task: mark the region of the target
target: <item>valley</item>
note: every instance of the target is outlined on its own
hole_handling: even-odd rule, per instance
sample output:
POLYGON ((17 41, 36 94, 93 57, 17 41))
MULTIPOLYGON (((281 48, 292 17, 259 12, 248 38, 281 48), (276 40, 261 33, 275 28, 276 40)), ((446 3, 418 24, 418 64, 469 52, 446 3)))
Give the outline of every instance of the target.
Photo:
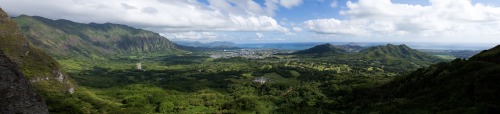
MULTIPOLYGON (((20 80, 18 90, 31 96, 21 96, 24 104, 18 105, 5 101, 0 104, 17 108, 1 109, 0 113, 15 113, 29 112, 36 110, 42 113, 67 114, 92 114, 96 113, 127 114, 146 114, 156 113, 160 114, 227 113, 249 114, 260 113, 308 113, 312 114, 333 113, 372 113, 376 114, 395 113, 494 113, 499 111, 500 100, 496 95, 500 94, 500 46, 480 51, 476 49, 455 49, 413 48, 419 43, 341 42, 334 42, 239 44, 227 41, 216 41, 204 43, 196 41, 171 41, 167 35, 151 31, 122 24, 106 23, 84 23, 61 19, 55 20, 39 16, 20 15, 11 18, 0 8, 0 42, 1 68, 10 70, 5 76, 20 78, 4 81, 16 84, 15 80, 20 80), (30 101, 37 105, 34 109, 23 109, 30 106, 30 101)), ((173 27, 180 30, 186 28, 182 23, 173 27)), ((179 34, 170 37, 182 36, 182 31, 167 31, 179 34)), ((257 38, 265 37, 263 33, 255 32, 257 38)), ((215 26, 204 26, 197 29, 204 30, 215 26)), ((293 28, 296 33, 303 30, 299 28, 293 28)), ((240 30, 256 32, 250 26, 250 30, 240 30)), ((2 92, 13 92, 11 88, 2 92)), ((204 35, 212 35, 208 31, 204 35)), ((0 77, 1 81, 8 79, 0 77)), ((155 12, 151 9, 146 11, 155 12)))
MULTIPOLYGON (((89 101, 90 110, 75 109, 76 111, 91 112, 97 112, 102 111, 111 113, 115 111, 132 112, 138 109, 152 113, 192 113, 203 112, 226 113, 246 112, 251 113, 263 113, 277 111, 297 111, 296 107, 300 106, 314 112, 326 112, 333 111, 333 109, 318 108, 318 106, 325 107, 331 103, 343 101, 343 97, 350 97, 351 92, 359 88, 376 87, 391 80, 394 76, 403 74, 405 72, 393 71, 374 65, 363 66, 355 64, 349 64, 327 63, 309 60, 311 58, 291 57, 294 55, 285 55, 259 59, 239 57, 225 58, 213 58, 201 55, 170 55, 168 56, 156 56, 137 58, 120 58, 90 62, 85 62, 81 59, 65 60, 59 61, 73 79, 83 88, 93 94, 100 100, 110 102, 121 108, 110 108, 114 105, 105 105, 101 108, 89 101), (336 87, 336 91, 345 95, 330 96, 322 91, 335 92, 328 90, 329 86, 336 87), (315 101, 300 101, 304 97, 301 92, 314 92, 313 96, 305 95, 309 97, 318 97, 313 99, 307 99, 315 101), (269 78, 268 82, 262 84, 253 82, 253 80, 260 77, 269 78), (136 70, 135 63, 142 61, 142 70, 136 70), (299 101, 288 101, 297 98, 299 101), (108 110, 100 110, 109 108, 108 110)), ((415 70, 410 68, 406 71, 415 70)))

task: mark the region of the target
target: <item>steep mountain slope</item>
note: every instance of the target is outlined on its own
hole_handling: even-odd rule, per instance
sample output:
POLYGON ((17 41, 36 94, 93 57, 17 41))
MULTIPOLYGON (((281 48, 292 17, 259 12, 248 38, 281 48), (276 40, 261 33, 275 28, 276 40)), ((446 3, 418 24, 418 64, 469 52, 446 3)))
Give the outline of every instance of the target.
POLYGON ((13 62, 4 54, 2 50, 0 50, 0 92, 0 113, 44 113, 42 114, 48 113, 47 106, 44 101, 41 97, 37 95, 33 88, 19 70, 18 66, 13 62))
POLYGON ((177 50, 172 42, 156 33, 139 29, 136 29, 128 26, 108 23, 102 24, 91 23, 87 24, 78 23, 66 20, 51 20, 43 17, 22 15, 13 19, 18 23, 18 25, 29 41, 31 41, 33 44, 42 48, 53 55, 66 57, 69 56, 83 56, 90 57, 95 56, 128 54, 164 53, 170 53, 177 50))
POLYGON ((19 67, 21 71, 33 87, 34 87, 38 94, 42 95, 47 101, 53 100, 54 96, 64 96, 74 92, 74 86, 71 80, 61 71, 58 63, 48 55, 41 50, 37 48, 28 41, 24 37, 22 33, 18 28, 15 22, 0 8, 0 50, 4 52, 6 56, 16 63, 19 67))
POLYGON ((388 44, 384 46, 376 46, 370 47, 359 52, 358 58, 359 57, 360 57, 365 60, 377 60, 381 61, 394 60, 403 60, 416 63, 419 62, 423 63, 436 62, 443 61, 437 57, 412 49, 404 44, 400 45, 396 45, 388 44))
POLYGON ((386 93, 379 98, 383 99, 371 106, 372 110, 380 110, 386 113, 399 113, 411 111, 415 112, 426 113, 494 113, 500 111, 500 98, 496 95, 500 95, 500 64, 493 58, 500 58, 499 46, 492 49, 484 51, 468 60, 457 59, 447 63, 439 63, 426 68, 422 68, 415 71, 406 76, 395 80, 381 87, 384 92, 377 91, 376 94, 386 93))
POLYGON ((469 60, 480 61, 490 62, 495 63, 500 63, 500 45, 497 46, 491 49, 482 51, 482 52, 471 57, 469 60))
POLYGON ((318 45, 311 48, 305 50, 301 50, 293 53, 291 54, 339 54, 346 53, 347 51, 337 46, 332 45, 328 43, 326 44, 318 45))

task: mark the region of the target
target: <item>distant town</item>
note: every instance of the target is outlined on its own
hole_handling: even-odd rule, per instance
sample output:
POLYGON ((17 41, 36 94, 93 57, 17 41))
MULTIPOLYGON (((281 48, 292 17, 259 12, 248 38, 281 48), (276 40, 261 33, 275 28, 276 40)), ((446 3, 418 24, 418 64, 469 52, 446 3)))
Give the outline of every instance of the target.
POLYGON ((293 50, 289 50, 273 49, 236 49, 232 50, 223 50, 215 52, 212 52, 210 56, 212 58, 225 58, 238 57, 242 57, 252 59, 259 59, 268 57, 272 57, 274 54, 285 53, 290 53, 294 52, 293 50))

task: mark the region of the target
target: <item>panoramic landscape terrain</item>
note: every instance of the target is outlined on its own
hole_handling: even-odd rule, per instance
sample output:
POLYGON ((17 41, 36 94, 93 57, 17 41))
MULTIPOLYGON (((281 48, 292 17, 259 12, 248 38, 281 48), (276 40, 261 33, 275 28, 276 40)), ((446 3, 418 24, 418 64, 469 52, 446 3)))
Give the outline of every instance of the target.
POLYGON ((451 114, 479 114, 500 113, 500 2, 492 0, 348 0, 166 0, 144 1, 112 0, 55 0, 51 1, 21 0, 0 0, 0 114, 45 114, 50 113, 59 114, 166 114, 231 113, 244 114, 265 113, 292 114, 296 113, 313 114, 329 113, 334 114, 366 113, 375 114, 426 114, 430 113, 451 114))

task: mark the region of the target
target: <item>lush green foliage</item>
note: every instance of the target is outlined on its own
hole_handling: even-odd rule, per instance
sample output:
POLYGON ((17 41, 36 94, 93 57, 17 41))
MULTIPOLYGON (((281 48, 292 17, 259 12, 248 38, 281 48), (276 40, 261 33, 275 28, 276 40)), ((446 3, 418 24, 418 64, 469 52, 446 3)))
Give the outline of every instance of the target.
POLYGON ((334 62, 330 60, 352 60, 352 58, 346 59, 341 56, 319 57, 282 55, 284 57, 260 59, 230 58, 224 59, 214 59, 196 55, 185 55, 181 56, 155 56, 138 58, 134 57, 118 57, 100 62, 93 60, 96 64, 88 64, 87 59, 72 59, 60 61, 68 70, 73 77, 86 91, 85 93, 95 97, 88 99, 81 95, 82 102, 98 101, 98 105, 87 109, 77 108, 73 109, 83 112, 133 113, 139 109, 143 111, 138 113, 280 113, 426 113, 454 113, 461 112, 480 113, 495 110, 499 101, 493 95, 498 94, 498 70, 498 64, 476 61, 458 59, 448 63, 441 63, 406 74, 416 67, 407 68, 396 65, 389 67, 387 63, 359 60, 363 62, 334 62), (252 81, 257 77, 264 77, 271 80, 262 84, 252 81), (144 70, 135 69, 135 62, 143 62, 144 70), (402 77, 396 75, 407 75, 402 77))
MULTIPOLYGON (((421 68, 405 76, 396 78, 395 80, 380 87, 357 92, 356 96, 352 101, 352 108, 356 107, 362 111, 366 112, 389 113, 495 113, 499 110, 500 100, 495 95, 500 94, 500 86, 497 84, 500 83, 500 64, 487 60, 493 60, 487 58, 479 59, 475 58, 470 60, 456 59, 447 63, 444 62, 432 65, 426 68, 421 68)), ((500 58, 496 52, 498 48, 495 48, 481 52, 488 53, 488 56, 479 54, 474 57, 479 57, 500 58)))
MULTIPOLYGON (((196 55, 186 55, 182 56, 156 56, 139 58, 135 57, 118 57, 106 60, 84 59, 73 59, 59 60, 64 67, 83 89, 76 90, 97 97, 87 98, 81 95, 79 99, 83 99, 78 105, 86 102, 90 104, 94 101, 99 101, 106 105, 99 105, 85 109, 73 109, 82 112, 110 112, 125 111, 130 113, 140 109, 144 113, 239 113, 298 112, 320 113, 336 111, 327 107, 335 106, 340 108, 344 107, 338 102, 350 97, 354 89, 376 87, 390 80, 395 75, 403 72, 382 72, 381 68, 372 70, 376 68, 350 69, 351 65, 339 64, 323 64, 319 62, 292 60, 285 60, 279 61, 275 58, 259 59, 255 60, 242 58, 214 59, 196 55), (271 80, 263 84, 252 82, 255 77, 265 77, 271 80), (142 61, 143 70, 136 70, 135 64, 142 61)), ((58 111, 55 107, 53 111, 58 111)))

